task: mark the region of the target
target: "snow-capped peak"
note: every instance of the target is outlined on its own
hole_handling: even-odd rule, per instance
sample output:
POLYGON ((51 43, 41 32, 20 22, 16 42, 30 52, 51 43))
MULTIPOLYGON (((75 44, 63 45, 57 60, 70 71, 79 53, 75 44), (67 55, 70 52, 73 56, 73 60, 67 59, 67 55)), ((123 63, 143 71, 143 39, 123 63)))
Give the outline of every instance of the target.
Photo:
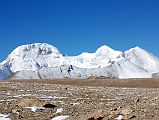
POLYGON ((133 52, 145 52, 143 53, 148 52, 142 48, 138 47, 140 46, 136 46, 132 48, 131 48, 128 50, 126 51, 133 52))
POLYGON ((29 53, 31 57, 39 56, 40 55, 44 55, 53 54, 58 56, 60 53, 57 48, 46 43, 34 43, 32 44, 22 45, 18 47, 14 50, 13 51, 9 56, 9 57, 13 57, 18 56, 24 57, 28 54, 26 53, 29 53), (31 56, 32 55, 34 56, 31 56))
POLYGON ((100 52, 98 51, 102 52, 103 51, 104 52, 109 51, 107 52, 111 51, 115 51, 114 50, 106 45, 103 45, 97 49, 96 52, 100 52))
POLYGON ((114 59, 119 58, 122 54, 122 52, 121 51, 117 51, 105 45, 104 45, 97 49, 96 53, 95 51, 96 57, 100 56, 104 57, 102 56, 105 56, 105 58, 110 59, 114 59))
POLYGON ((100 68, 98 67, 102 68, 110 65, 111 63, 111 61, 117 61, 120 57, 121 59, 122 52, 113 50, 113 49, 105 45, 102 46, 96 50, 97 51, 93 53, 89 53, 85 52, 77 56, 69 57, 65 57, 65 62, 68 66, 70 64, 80 68, 100 68))
MULTIPOLYGON (((62 57, 62 54, 60 54, 59 50, 55 47, 46 43, 34 43, 32 44, 22 45, 18 47, 8 56, 6 60, 1 63, 9 65, 11 66, 11 70, 14 72, 22 70, 34 70, 34 71, 40 68, 45 67, 51 67, 50 59, 54 59, 55 61, 61 57, 62 57)), ((55 66, 60 64, 56 63, 58 64, 54 64, 55 66)))
MULTIPOLYGON (((32 44, 23 45, 18 47, 8 56, 6 60, 1 63, 5 66, 0 69, 5 72, 9 69, 8 75, 13 72, 18 76, 22 76, 22 78, 27 78, 25 77, 30 75, 32 79, 33 78, 52 78, 73 77, 71 78, 78 77, 76 76, 85 78, 91 76, 100 76, 124 78, 141 77, 149 77, 153 73, 159 72, 159 59, 150 53, 139 47, 132 48, 124 52, 114 50, 108 46, 104 45, 99 48, 93 53, 89 53, 85 52, 77 56, 63 56, 56 47, 53 46, 46 43, 36 43, 32 44)), ((3 76, 0 78, 3 78, 4 74, 3 76)))
POLYGON ((110 54, 118 53, 120 51, 116 51, 109 47, 105 45, 104 45, 100 47, 94 52, 96 53, 92 53, 84 52, 83 53, 78 56, 80 56, 84 58, 89 57, 89 58, 93 58, 99 56, 105 56, 109 57, 110 54))
POLYGON ((95 51, 97 52, 95 52, 97 56, 102 55, 113 55, 121 53, 119 52, 121 51, 116 51, 109 47, 105 45, 102 46, 95 51))

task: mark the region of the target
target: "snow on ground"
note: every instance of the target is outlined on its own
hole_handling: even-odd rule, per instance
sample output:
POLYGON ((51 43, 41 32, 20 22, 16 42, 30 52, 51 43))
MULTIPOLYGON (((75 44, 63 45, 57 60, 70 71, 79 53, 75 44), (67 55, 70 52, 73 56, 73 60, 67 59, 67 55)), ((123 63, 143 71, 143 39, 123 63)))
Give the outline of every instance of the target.
POLYGON ((25 107, 31 109, 32 112, 36 112, 38 110, 42 110, 46 108, 42 107, 33 106, 31 107, 25 107))
POLYGON ((66 116, 60 115, 62 116, 58 116, 51 119, 52 120, 64 120, 70 116, 66 116))
POLYGON ((71 103, 73 106, 81 104, 78 102, 76 103, 71 103))
POLYGON ((121 115, 120 115, 116 118, 114 119, 116 120, 122 120, 123 116, 121 115))
POLYGON ((69 97, 63 97, 51 96, 41 96, 36 98, 43 99, 65 99, 69 97))
POLYGON ((32 96, 32 94, 21 94, 13 96, 15 98, 20 98, 30 96, 32 96))
POLYGON ((9 117, 8 119, 9 115, 1 114, 0 112, 0 120, 11 120, 9 117))
POLYGON ((58 108, 60 109, 57 109, 56 113, 62 113, 64 111, 63 108, 58 108))

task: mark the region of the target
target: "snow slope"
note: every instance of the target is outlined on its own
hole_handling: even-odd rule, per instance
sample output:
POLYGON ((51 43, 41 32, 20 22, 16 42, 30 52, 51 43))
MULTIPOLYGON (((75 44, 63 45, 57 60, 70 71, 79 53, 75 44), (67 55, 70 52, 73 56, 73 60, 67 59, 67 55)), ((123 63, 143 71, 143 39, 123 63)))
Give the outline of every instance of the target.
POLYGON ((118 71, 116 71, 118 74, 118 76, 116 77, 121 78, 150 78, 151 76, 151 74, 147 72, 144 68, 140 67, 137 65, 129 61, 124 59, 124 60, 119 61, 114 63, 112 66, 113 67, 118 71))
MULTIPOLYGON (((151 74, 159 72, 159 59, 150 53, 138 47, 132 48, 124 52, 114 50, 106 45, 100 47, 93 53, 89 53, 85 52, 77 56, 63 56, 57 48, 46 43, 36 43, 32 44, 23 45, 18 47, 8 56, 6 60, 1 63, 6 66, 14 73, 13 78, 16 79, 41 79, 62 78, 66 77, 73 78, 87 78, 91 76, 96 76, 100 77, 100 76, 120 78, 144 78, 151 77, 151 74)), ((5 77, 0 78, 4 79, 5 77)))
POLYGON ((8 78, 12 73, 10 69, 6 66, 2 65, 0 65, 0 80, 8 78))
POLYGON ((152 54, 146 51, 145 50, 138 47, 134 47, 136 48, 133 48, 125 52, 125 58, 129 60, 131 62, 137 65, 142 68, 143 68, 148 71, 148 72, 153 73, 157 71, 159 71, 159 59, 152 54))

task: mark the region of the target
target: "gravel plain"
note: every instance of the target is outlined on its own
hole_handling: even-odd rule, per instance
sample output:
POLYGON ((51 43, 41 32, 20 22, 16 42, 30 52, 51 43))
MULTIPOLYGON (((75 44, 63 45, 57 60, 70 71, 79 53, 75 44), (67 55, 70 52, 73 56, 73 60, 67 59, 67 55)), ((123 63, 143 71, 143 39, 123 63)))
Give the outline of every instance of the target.
POLYGON ((129 80, 131 81, 122 80, 118 82, 120 80, 97 80, 99 79, 79 80, 80 81, 67 79, 65 80, 10 80, 0 81, 0 113, 8 116, 12 120, 50 120, 58 116, 67 116, 66 120, 122 120, 159 120, 159 89, 157 83, 159 83, 159 79, 143 80, 129 80), (151 84, 147 84, 151 81, 151 84), (136 84, 135 86, 134 81, 136 84))

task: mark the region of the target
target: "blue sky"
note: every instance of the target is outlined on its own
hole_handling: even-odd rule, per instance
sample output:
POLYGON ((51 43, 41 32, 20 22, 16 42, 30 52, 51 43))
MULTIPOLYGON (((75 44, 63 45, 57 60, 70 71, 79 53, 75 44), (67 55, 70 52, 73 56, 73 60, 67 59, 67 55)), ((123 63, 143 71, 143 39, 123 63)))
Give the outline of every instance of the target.
POLYGON ((18 46, 24 44, 39 42, 43 42, 51 44, 57 47, 63 54, 70 55, 77 55, 85 51, 90 52, 94 52, 99 47, 104 44, 110 46, 111 48, 124 51, 132 47, 139 46, 154 54, 159 57, 159 0, 0 0, 0 61, 6 58, 9 53, 18 46))

